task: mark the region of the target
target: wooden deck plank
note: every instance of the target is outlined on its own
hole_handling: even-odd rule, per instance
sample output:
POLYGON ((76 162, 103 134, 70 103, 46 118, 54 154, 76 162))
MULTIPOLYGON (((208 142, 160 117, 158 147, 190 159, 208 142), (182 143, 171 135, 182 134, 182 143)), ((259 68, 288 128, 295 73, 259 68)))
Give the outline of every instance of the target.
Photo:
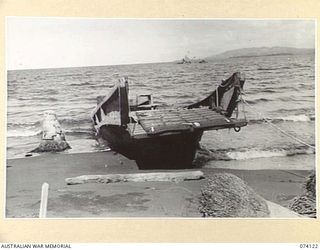
POLYGON ((223 117, 216 117, 214 118, 209 118, 211 119, 205 118, 196 118, 182 119, 164 120, 149 120, 145 121, 145 120, 140 121, 140 124, 142 124, 145 126, 151 127, 152 126, 156 126, 170 124, 175 124, 194 123, 198 123, 202 124, 205 123, 209 123, 214 125, 214 123, 219 122, 230 123, 223 117))
POLYGON ((174 130, 180 131, 178 130, 184 131, 188 129, 192 125, 197 129, 220 129, 224 128, 233 127, 237 125, 237 120, 228 119, 223 115, 213 110, 206 108, 198 108, 194 109, 183 109, 147 110, 134 112, 139 122, 137 129, 131 131, 131 133, 135 135, 141 134, 158 133, 166 133, 167 130, 169 134, 174 130))
POLYGON ((161 122, 147 123, 143 123, 142 126, 143 127, 150 129, 152 126, 153 128, 160 127, 164 127, 174 125, 178 125, 183 126, 187 124, 185 123, 196 123, 200 124, 199 127, 200 128, 210 126, 214 127, 215 126, 219 126, 223 125, 232 124, 231 122, 227 122, 226 120, 222 119, 217 119, 215 120, 190 120, 187 122, 173 122, 167 123, 165 124, 161 122))
POLYGON ((143 118, 158 117, 173 117, 179 115, 179 113, 172 113, 168 114, 162 113, 151 113, 149 114, 137 114, 137 118, 138 117, 142 119, 143 118))
POLYGON ((204 119, 219 118, 224 118, 224 116, 220 115, 214 115, 210 116, 202 115, 182 115, 178 117, 181 117, 183 119, 204 119))
POLYGON ((205 118, 206 119, 220 117, 224 117, 223 115, 214 113, 216 114, 179 114, 172 116, 168 116, 158 117, 154 116, 146 117, 138 117, 139 121, 156 120, 164 120, 181 119, 191 119, 189 118, 197 119, 201 119, 205 118))
POLYGON ((167 116, 181 114, 187 113, 185 114, 194 113, 216 113, 218 112, 208 109, 178 109, 176 110, 154 110, 142 111, 138 111, 136 112, 137 116, 141 117, 144 116, 148 117, 151 116, 158 116, 163 115, 167 116))
POLYGON ((147 120, 143 119, 139 120, 140 124, 142 122, 146 124, 159 123, 178 122, 184 123, 187 122, 194 122, 209 121, 213 121, 221 119, 225 120, 225 117, 220 115, 221 116, 207 117, 192 116, 188 117, 178 117, 170 119, 145 119, 147 120))
MULTIPOLYGON (((232 128, 236 126, 245 126, 246 121, 242 119, 243 120, 231 120, 231 122, 230 123, 224 122, 215 123, 213 126, 212 123, 202 123, 201 127, 198 127, 198 129, 211 130, 218 130, 228 128, 232 128)), ((159 128, 159 132, 160 130, 164 133, 159 134, 159 136, 173 134, 180 133, 184 131, 186 131, 191 127, 189 127, 185 125, 181 126, 178 126, 175 124, 171 126, 167 126, 163 129, 159 128), (175 128, 179 128, 180 132, 178 131, 173 131, 171 130, 175 128)), ((147 138, 150 136, 149 133, 145 132, 139 134, 135 132, 136 133, 130 134, 135 138, 147 138)), ((140 126, 143 131, 144 131, 142 127, 140 126)))
POLYGON ((175 121, 186 122, 186 119, 183 119, 179 117, 175 117, 177 118, 167 119, 153 119, 143 120, 139 120, 140 124, 142 122, 148 123, 163 122, 168 122, 175 121))

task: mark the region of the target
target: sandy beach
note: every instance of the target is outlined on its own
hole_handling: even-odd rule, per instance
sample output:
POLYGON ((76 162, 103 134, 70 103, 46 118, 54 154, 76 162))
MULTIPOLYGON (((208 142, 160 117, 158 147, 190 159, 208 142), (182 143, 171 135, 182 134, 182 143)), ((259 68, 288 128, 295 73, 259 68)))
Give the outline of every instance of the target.
MULTIPOLYGON (((69 154, 61 153, 49 153, 34 157, 7 160, 6 213, 6 218, 31 218, 38 217, 39 213, 41 186, 46 181, 49 185, 48 213, 47 218, 83 218, 106 217, 193 217, 197 218, 201 217, 198 206, 198 199, 201 189, 210 175, 217 173, 231 173, 239 177, 247 183, 255 192, 268 201, 286 207, 293 198, 301 193, 302 184, 311 171, 307 170, 277 170, 273 169, 251 170, 219 168, 219 162, 213 167, 199 169, 204 172, 205 178, 201 180, 185 181, 177 183, 173 182, 108 183, 110 184, 92 183, 73 185, 67 185, 64 179, 81 175, 98 174, 125 173, 141 173, 134 161, 130 160, 111 151, 107 152, 69 154)), ((260 160, 256 158, 256 163, 258 166, 260 160)))

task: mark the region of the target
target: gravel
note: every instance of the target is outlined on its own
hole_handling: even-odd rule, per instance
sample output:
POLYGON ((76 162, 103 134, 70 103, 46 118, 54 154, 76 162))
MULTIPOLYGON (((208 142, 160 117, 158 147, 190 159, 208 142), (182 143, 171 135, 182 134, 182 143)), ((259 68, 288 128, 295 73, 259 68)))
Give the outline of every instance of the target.
POLYGON ((225 173, 219 173, 221 174, 216 174, 210 177, 201 191, 200 202, 200 211, 204 217, 265 217, 269 217, 270 213, 266 201, 262 198, 240 178, 234 175, 225 173))

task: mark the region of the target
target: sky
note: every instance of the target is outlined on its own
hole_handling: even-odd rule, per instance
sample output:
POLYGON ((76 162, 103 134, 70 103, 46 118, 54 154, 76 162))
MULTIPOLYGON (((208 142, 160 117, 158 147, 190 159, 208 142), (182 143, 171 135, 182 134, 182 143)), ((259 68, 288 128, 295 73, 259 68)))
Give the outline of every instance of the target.
POLYGON ((7 69, 28 69, 111 65, 159 62, 179 60, 186 55, 190 57, 203 58, 234 49, 253 47, 268 47, 277 46, 303 48, 315 48, 315 24, 313 20, 240 20, 196 19, 191 20, 183 19, 96 19, 74 18, 46 18, 8 17, 6 24, 6 51, 7 69))

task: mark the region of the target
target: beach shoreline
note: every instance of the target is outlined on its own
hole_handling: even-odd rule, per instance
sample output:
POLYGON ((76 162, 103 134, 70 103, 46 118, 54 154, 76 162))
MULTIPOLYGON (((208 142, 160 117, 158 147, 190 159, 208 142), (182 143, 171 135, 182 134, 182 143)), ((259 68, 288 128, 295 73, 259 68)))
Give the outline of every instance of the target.
MULTIPOLYGON (((46 181, 49 185, 48 218, 94 218, 123 217, 127 218, 134 217, 166 217, 197 218, 201 217, 198 207, 198 197, 207 178, 216 173, 230 173, 236 175, 244 181, 259 195, 272 203, 286 207, 292 199, 301 193, 303 183, 312 170, 308 169, 301 170, 295 169, 290 170, 268 169, 252 170, 227 168, 222 165, 219 169, 219 162, 209 161, 210 167, 195 168, 190 170, 201 170, 204 174, 205 178, 201 180, 185 181, 177 183, 173 182, 141 182, 137 183, 127 182, 105 184, 101 183, 90 183, 75 185, 67 185, 64 179, 84 175, 95 175, 155 172, 160 170, 143 171, 138 169, 136 163, 112 151, 107 152, 99 152, 68 154, 64 153, 46 153, 39 156, 7 160, 6 179, 6 218, 35 218, 39 215, 41 185, 46 181)), ((266 159, 254 159, 258 165, 266 159)), ((231 161, 230 165, 237 165, 238 161, 231 161)), ((244 165, 243 161, 240 166, 244 165)))

